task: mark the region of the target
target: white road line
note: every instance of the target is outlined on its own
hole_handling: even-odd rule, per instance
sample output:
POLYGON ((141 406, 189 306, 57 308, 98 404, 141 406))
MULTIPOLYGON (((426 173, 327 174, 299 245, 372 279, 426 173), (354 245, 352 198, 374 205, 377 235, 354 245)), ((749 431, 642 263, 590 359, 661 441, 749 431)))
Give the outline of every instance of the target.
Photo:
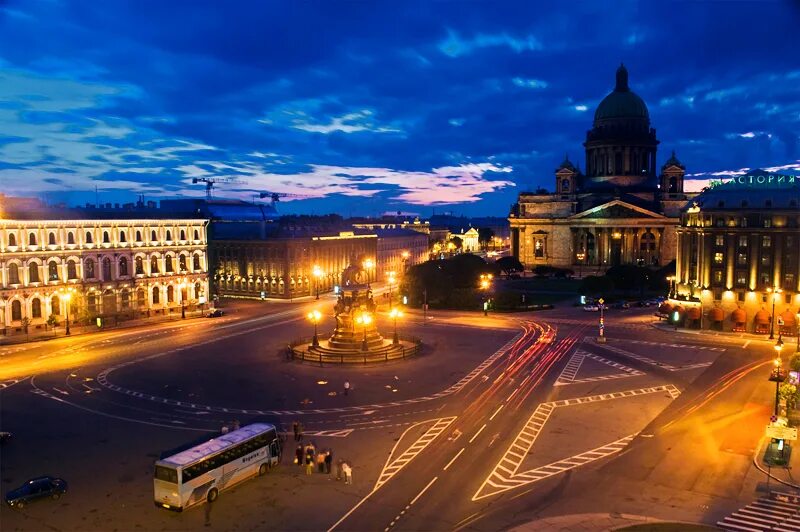
POLYGON ((430 487, 438 478, 439 477, 434 477, 417 495, 410 503, 409 506, 413 505, 430 487))
POLYGON ((473 436, 469 441, 469 443, 472 443, 485 428, 486 428, 487 424, 484 424, 473 436))
POLYGON ((462 448, 448 463, 446 466, 444 466, 443 470, 446 471, 453 462, 462 454, 465 449, 466 448, 462 448))
POLYGON ((494 419, 494 418, 504 406, 505 405, 501 404, 492 415, 489 419, 490 421, 494 419))

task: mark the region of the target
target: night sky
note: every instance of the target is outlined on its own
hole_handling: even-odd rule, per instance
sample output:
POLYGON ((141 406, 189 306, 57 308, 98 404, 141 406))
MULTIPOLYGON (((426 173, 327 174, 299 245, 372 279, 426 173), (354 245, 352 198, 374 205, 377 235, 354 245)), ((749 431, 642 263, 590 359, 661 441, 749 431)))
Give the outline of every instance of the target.
POLYGON ((0 190, 12 195, 32 195, 73 204, 95 201, 95 186, 101 202, 131 202, 141 193, 147 199, 204 195, 203 185, 192 185, 192 177, 228 177, 236 181, 217 185, 215 196, 250 199, 259 191, 294 193, 314 198, 282 202, 280 211, 374 215, 387 211, 505 216, 520 191, 553 186, 553 173, 566 154, 583 167, 583 142, 597 104, 613 88, 615 69, 623 61, 630 72, 630 87, 646 101, 659 139, 659 168, 674 149, 698 187, 708 178, 753 168, 768 168, 790 174, 800 171, 800 2, 781 2, 612 2, 300 1, 72 1, 0 0, 0 190))

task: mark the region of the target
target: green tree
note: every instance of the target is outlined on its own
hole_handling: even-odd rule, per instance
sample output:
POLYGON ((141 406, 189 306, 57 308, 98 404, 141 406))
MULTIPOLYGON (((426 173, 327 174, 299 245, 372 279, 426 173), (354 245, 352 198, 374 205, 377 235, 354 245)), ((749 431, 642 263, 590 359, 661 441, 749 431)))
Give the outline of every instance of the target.
POLYGON ((54 331, 54 336, 56 327, 58 327, 59 323, 58 317, 54 314, 50 314, 46 322, 47 325, 51 327, 54 331))
POLYGON ((779 389, 779 393, 780 399, 785 400, 786 404, 787 411, 795 409, 797 405, 798 401, 798 390, 796 385, 787 382, 780 385, 779 389))
POLYGON ((26 340, 29 340, 29 328, 31 324, 31 319, 26 316, 21 319, 21 326, 26 335, 26 340))
POLYGON ((480 244, 484 249, 488 247, 489 244, 495 236, 495 232, 490 228, 478 228, 478 239, 480 244))
POLYGON ((499 259, 495 262, 495 267, 501 272, 507 275, 515 272, 519 272, 524 271, 524 268, 520 261, 514 256, 506 256, 499 259))

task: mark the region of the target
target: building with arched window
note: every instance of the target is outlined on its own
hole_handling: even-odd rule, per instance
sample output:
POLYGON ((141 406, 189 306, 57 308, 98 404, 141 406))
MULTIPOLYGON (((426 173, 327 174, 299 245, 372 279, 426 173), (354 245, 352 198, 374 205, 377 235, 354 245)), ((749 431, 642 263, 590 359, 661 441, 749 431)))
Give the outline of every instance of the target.
POLYGON ((177 219, 105 219, 86 217, 84 212, 60 210, 50 217, 27 218, 35 214, 29 210, 14 211, 6 206, 0 213, 12 219, 0 219, 0 335, 22 332, 24 320, 29 320, 29 330, 43 329, 50 315, 55 315, 60 323, 66 318, 68 299, 71 324, 94 322, 96 317, 114 321, 180 312, 183 305, 190 312, 206 304, 208 294, 206 220, 185 218, 177 219), (194 240, 172 241, 168 237, 179 234, 195 236, 194 240), (141 235, 157 235, 157 240, 144 242, 141 235))
POLYGON ((667 264, 676 257, 676 230, 681 210, 694 195, 683 192, 685 168, 674 154, 662 165, 659 173, 656 164, 657 145, 656 130, 650 126, 649 111, 644 101, 628 87, 628 70, 621 65, 617 71, 615 89, 601 101, 595 112, 593 126, 587 133, 585 144, 585 172, 567 158, 555 171, 555 193, 542 190, 521 193, 509 216, 512 253, 527 267, 543 265, 571 268, 587 274, 604 273, 609 267, 621 264, 655 266, 667 264))

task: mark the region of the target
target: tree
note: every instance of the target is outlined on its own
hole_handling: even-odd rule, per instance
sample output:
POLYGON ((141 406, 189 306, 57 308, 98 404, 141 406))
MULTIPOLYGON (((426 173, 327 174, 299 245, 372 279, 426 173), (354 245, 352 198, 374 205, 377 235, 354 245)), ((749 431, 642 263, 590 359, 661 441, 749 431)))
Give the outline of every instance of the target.
POLYGON ((506 256, 499 259, 495 262, 495 267, 501 272, 507 275, 511 274, 511 273, 524 271, 524 268, 520 261, 514 256, 506 256))
POLYGON ((59 323, 58 317, 54 314, 50 314, 46 322, 47 325, 53 328, 54 332, 54 336, 55 334, 55 330, 59 323))
POLYGON ((478 228, 478 240, 481 246, 486 249, 491 242, 495 235, 495 232, 490 228, 478 228))
POLYGON ((31 319, 26 316, 21 319, 21 325, 26 335, 26 340, 30 339, 29 338, 29 328, 31 323, 31 319))
POLYGON ((612 291, 614 287, 613 281, 609 278, 605 276, 587 276, 582 279, 580 287, 580 292, 584 294, 601 295, 606 294, 612 291))
POLYGON ((463 245, 463 241, 460 237, 456 236, 453 236, 450 241, 454 244, 456 250, 457 249, 462 249, 463 245))

